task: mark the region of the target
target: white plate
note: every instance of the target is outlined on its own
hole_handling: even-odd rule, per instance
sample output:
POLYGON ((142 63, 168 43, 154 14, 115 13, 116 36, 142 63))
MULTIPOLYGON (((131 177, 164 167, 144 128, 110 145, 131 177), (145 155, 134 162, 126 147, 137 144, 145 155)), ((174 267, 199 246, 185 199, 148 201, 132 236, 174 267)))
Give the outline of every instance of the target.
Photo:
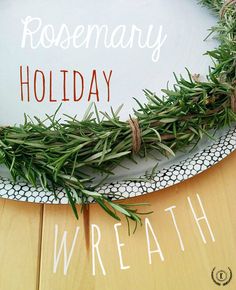
MULTIPOLYGON (((62 101, 63 106, 59 114, 77 115, 80 119, 91 101, 95 101, 98 108, 107 111, 112 107, 117 108, 121 103, 125 105, 120 117, 126 121, 133 108, 137 107, 132 97, 136 97, 141 102, 146 102, 142 89, 147 88, 160 94, 160 89, 166 87, 167 82, 174 83, 172 72, 185 74, 185 66, 195 73, 207 74, 210 60, 202 54, 218 45, 214 40, 203 41, 210 27, 216 24, 217 19, 206 9, 197 4, 195 0, 166 1, 160 0, 103 0, 99 1, 67 0, 53 0, 49 1, 43 0, 29 1, 5 0, 0 2, 0 56, 1 64, 0 75, 1 125, 17 124, 23 122, 23 113, 33 116, 43 117, 45 113, 52 114, 62 101), (80 101, 74 102, 73 71, 79 71, 84 78, 84 89, 80 101), (91 25, 96 29, 106 29, 108 39, 101 33, 96 47, 96 34, 92 34, 87 46, 83 42, 91 25), (96 71, 99 96, 92 94, 88 97, 94 68, 96 71), (66 75, 66 97, 69 101, 63 102, 63 75, 66 75), (120 44, 132 39, 132 48, 122 48, 120 44), (81 33, 78 39, 65 40, 68 34, 72 36, 81 33), (22 70, 22 82, 29 80, 29 86, 23 83, 21 92, 20 74, 22 70), (148 29, 151 34, 150 43, 142 40, 147 39, 148 29), (51 99, 55 102, 50 102, 50 70, 51 72, 51 99), (43 78, 45 78, 45 95, 42 88, 43 78), (109 87, 110 93, 108 102, 108 79, 110 75, 109 87), (141 45, 138 40, 138 35, 142 35, 141 45), (108 48, 104 46, 115 45, 119 47, 108 48), (56 37, 52 41, 52 30, 56 37), (27 78, 27 66, 30 70, 27 78), (124 39, 118 37, 123 33, 124 39), (35 85, 33 79, 37 77, 35 85), (29 102, 27 92, 29 88, 29 102), (60 72, 65 69, 69 72, 60 72), (42 33, 47 30, 48 34, 42 33)), ((156 162, 152 160, 139 160, 138 165, 128 164, 129 170, 116 168, 115 177, 96 190, 107 194, 114 198, 122 198, 135 196, 169 186, 186 179, 202 171, 216 163, 235 149, 235 131, 226 129, 219 133, 214 142, 205 139, 190 153, 178 153, 176 157, 169 160, 161 158, 159 162, 158 171, 150 177, 148 181, 123 181, 124 179, 143 178, 146 172, 150 172, 156 162)), ((5 170, 0 168, 0 196, 7 198, 33 202, 68 203, 63 192, 59 194, 59 199, 55 200, 54 195, 40 188, 36 189, 24 183, 13 184, 5 170)), ((81 78, 77 72, 76 87, 77 99, 81 92, 81 78)), ((93 82, 93 93, 95 88, 95 82, 93 82)))

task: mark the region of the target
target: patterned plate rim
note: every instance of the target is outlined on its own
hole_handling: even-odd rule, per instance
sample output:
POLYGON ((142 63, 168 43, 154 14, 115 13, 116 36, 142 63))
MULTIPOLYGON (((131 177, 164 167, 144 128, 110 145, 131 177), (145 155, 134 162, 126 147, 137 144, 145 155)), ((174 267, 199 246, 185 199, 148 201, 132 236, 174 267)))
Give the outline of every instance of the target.
MULTIPOLYGON (((98 193, 103 193, 115 200, 123 199, 135 197, 169 187, 194 176, 204 171, 217 163, 223 159, 236 149, 236 126, 230 129, 210 145, 194 154, 188 156, 180 162, 176 162, 169 166, 158 171, 148 179, 144 180, 145 176, 139 176, 144 181, 125 181, 109 183, 103 185, 97 188, 98 193)), ((52 192, 44 190, 42 187, 36 188, 24 182, 20 182, 14 185, 9 178, 4 177, 0 177, 0 197, 13 200, 37 203, 58 204, 68 204, 68 200, 65 193, 62 189, 58 189, 57 194, 57 199, 52 192)))

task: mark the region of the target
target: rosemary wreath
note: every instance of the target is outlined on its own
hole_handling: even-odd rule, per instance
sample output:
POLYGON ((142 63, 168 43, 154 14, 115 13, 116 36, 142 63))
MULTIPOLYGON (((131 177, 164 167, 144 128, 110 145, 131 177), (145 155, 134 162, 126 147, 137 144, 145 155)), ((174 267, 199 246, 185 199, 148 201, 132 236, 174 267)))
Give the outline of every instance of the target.
POLYGON ((137 209, 137 205, 114 203, 107 195, 97 193, 90 177, 86 172, 91 169, 101 173, 106 177, 112 174, 112 169, 119 164, 125 158, 134 158, 135 153, 144 158, 151 151, 155 150, 165 155, 173 155, 178 149, 191 145, 196 145, 204 134, 210 136, 209 130, 216 130, 224 126, 229 126, 236 118, 236 0, 229 0, 225 2, 221 0, 200 0, 201 4, 207 6, 220 16, 217 26, 213 27, 210 34, 215 33, 220 43, 219 47, 206 53, 213 61, 213 67, 209 68, 209 74, 206 81, 200 81, 197 75, 192 76, 188 71, 188 78, 176 77, 176 83, 173 88, 163 90, 164 96, 160 98, 148 90, 144 91, 148 103, 142 104, 137 101, 139 108, 134 112, 134 116, 128 122, 120 121, 119 116, 119 110, 110 114, 97 111, 96 107, 87 111, 83 119, 79 121, 71 117, 62 123, 56 117, 56 113, 52 116, 47 116, 46 121, 35 118, 35 122, 26 116, 24 124, 17 126, 0 127, 0 164, 4 164, 9 170, 14 181, 23 179, 36 187, 40 184, 43 187, 56 193, 56 188, 60 187, 64 188, 72 208, 78 219, 76 204, 80 201, 84 210, 88 197, 93 198, 109 215, 120 221, 120 214, 124 215, 128 222, 132 219, 136 224, 141 223, 141 213, 137 209))

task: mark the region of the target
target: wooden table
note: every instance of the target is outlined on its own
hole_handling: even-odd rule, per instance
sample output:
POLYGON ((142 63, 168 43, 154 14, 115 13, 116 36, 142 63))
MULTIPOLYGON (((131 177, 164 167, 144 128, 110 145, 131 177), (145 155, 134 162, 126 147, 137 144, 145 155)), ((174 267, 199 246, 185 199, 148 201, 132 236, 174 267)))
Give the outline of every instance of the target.
POLYGON ((6 200, 0 200, 0 290, 73 290, 77 289, 86 290, 96 289, 103 290, 145 290, 177 290, 181 289, 202 290, 220 289, 218 284, 228 283, 223 289, 236 289, 236 175, 235 171, 236 159, 236 151, 228 157, 207 171, 178 185, 134 199, 133 202, 149 202, 154 213, 144 218, 144 225, 138 229, 134 235, 128 236, 125 221, 120 224, 104 214, 96 204, 90 207, 90 249, 86 249, 82 215, 79 221, 75 219, 69 206, 40 205, 6 200), (230 282, 230 269, 233 275, 230 282))

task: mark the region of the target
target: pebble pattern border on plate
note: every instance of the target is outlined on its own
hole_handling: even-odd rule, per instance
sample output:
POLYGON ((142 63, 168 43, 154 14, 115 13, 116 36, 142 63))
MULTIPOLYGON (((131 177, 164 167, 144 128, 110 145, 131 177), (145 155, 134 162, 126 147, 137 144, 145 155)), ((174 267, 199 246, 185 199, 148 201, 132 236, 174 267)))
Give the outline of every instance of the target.
MULTIPOLYGON (((201 150, 192 156, 185 159, 179 163, 175 163, 169 167, 156 172, 150 179, 142 181, 125 181, 105 184, 97 188, 98 193, 104 193, 112 199, 117 200, 139 196, 151 192, 166 188, 196 175, 209 168, 223 159, 236 149, 236 126, 232 129, 230 129, 222 136, 211 145, 201 150)), ((52 192, 45 190, 42 187, 36 188, 24 182, 20 182, 14 185, 11 180, 4 177, 0 177, 0 197, 14 200, 38 203, 61 204, 68 204, 68 200, 65 193, 62 189, 58 189, 57 198, 55 196, 52 192)), ((141 175, 140 179, 144 179, 146 177, 141 175)), ((92 199, 88 201, 92 203, 92 199)))

